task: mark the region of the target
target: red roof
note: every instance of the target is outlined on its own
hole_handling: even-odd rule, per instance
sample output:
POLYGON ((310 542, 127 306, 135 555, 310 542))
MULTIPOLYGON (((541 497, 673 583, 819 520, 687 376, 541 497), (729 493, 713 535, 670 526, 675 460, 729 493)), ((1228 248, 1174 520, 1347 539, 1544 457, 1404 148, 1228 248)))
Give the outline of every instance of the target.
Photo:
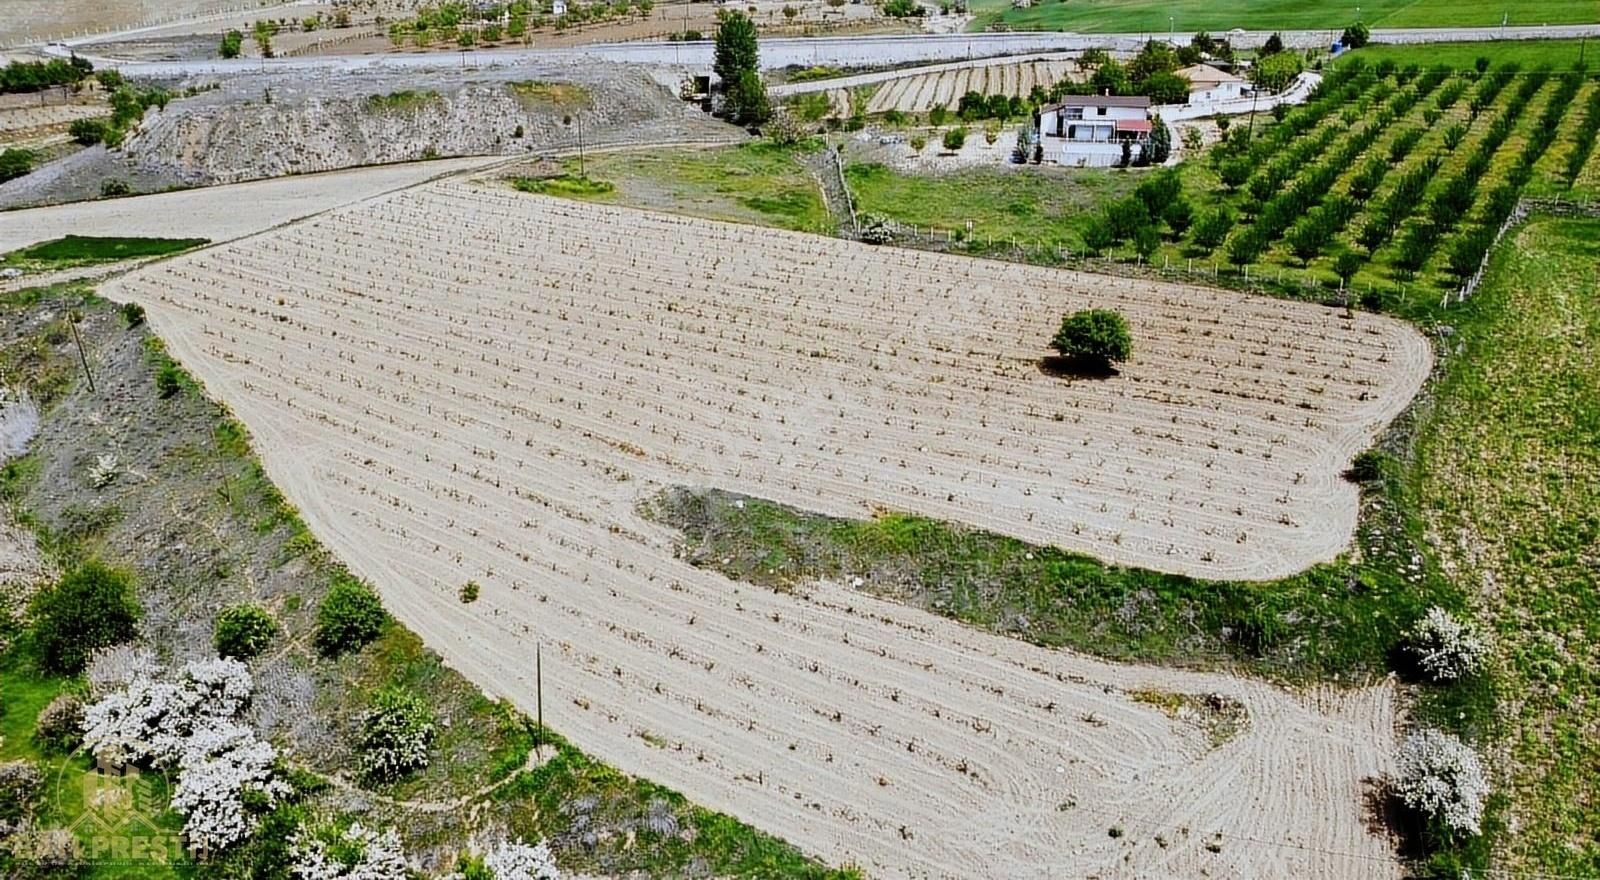
POLYGON ((1115 122, 1117 131, 1148 132, 1152 131, 1152 122, 1149 120, 1140 120, 1118 119, 1115 122))

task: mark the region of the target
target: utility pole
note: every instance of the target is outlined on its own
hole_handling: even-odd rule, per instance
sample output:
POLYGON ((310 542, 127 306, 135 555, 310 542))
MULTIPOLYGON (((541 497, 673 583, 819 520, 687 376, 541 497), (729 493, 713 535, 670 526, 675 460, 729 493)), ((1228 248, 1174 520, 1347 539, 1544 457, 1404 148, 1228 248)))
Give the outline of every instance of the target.
POLYGON ((80 358, 91 393, 96 391, 92 373, 78 329, 78 324, 82 319, 81 313, 73 309, 68 316, 68 321, 80 358))

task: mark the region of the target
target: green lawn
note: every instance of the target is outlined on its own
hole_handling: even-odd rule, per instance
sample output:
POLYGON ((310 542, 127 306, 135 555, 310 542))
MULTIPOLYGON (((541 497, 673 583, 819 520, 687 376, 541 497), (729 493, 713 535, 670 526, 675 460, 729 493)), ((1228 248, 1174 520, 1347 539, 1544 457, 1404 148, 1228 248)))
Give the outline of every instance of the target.
POLYGON ((981 28, 1001 21, 1012 30, 1062 30, 1092 33, 1165 33, 1170 29, 1182 32, 1205 30, 1220 34, 1236 27, 1250 30, 1293 29, 1341 29, 1358 18, 1373 28, 1462 27, 1498 27, 1508 11, 1511 25, 1588 23, 1600 21, 1600 6, 1590 0, 1527 0, 1518 4, 1485 0, 1336 0, 1324 3, 1309 3, 1304 0, 1243 0, 1227 4, 1210 0, 1044 0, 1027 9, 1012 9, 1009 0, 978 0, 971 6, 979 15, 976 25, 981 28))
POLYGON ((565 184, 543 188, 552 195, 688 214, 707 218, 829 234, 835 229, 817 182, 802 162, 805 147, 786 147, 761 142, 723 148, 665 149, 605 153, 588 156, 580 176, 576 159, 565 160, 566 177, 557 180, 584 181, 588 185, 565 184))
POLYGON ((880 164, 853 164, 846 167, 846 175, 859 213, 881 215, 924 230, 931 227, 964 235, 965 249, 978 253, 1010 249, 1012 237, 1031 248, 1037 242, 1077 249, 1082 247, 1081 232, 1096 208, 1131 191, 1143 176, 1125 171, 1093 169, 1058 169, 1030 166, 1025 169, 978 169, 938 174, 906 174, 880 164))
POLYGON ((167 255, 207 244, 209 239, 182 239, 119 237, 90 237, 69 235, 63 238, 41 243, 6 254, 3 259, 4 264, 59 267, 102 262, 112 262, 137 258, 167 255))

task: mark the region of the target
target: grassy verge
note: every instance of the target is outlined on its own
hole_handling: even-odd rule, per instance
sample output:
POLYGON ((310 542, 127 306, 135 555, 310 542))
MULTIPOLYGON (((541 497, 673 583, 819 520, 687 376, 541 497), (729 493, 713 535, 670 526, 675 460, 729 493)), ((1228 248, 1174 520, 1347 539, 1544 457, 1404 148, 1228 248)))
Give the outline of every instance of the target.
MULTIPOLYGON (((716 149, 666 149, 643 152, 624 151, 587 156, 584 165, 585 176, 592 181, 601 181, 613 188, 590 187, 550 190, 552 194, 597 200, 655 210, 664 210, 712 219, 756 224, 801 231, 832 233, 834 227, 818 185, 802 159, 815 145, 788 147, 763 142, 716 149)), ((576 158, 564 162, 565 178, 579 180, 576 158)))
POLYGON ((415 111, 439 102, 441 98, 437 91, 427 90, 420 91, 412 90, 404 90, 390 93, 369 95, 365 100, 369 111, 377 113, 415 111))
MULTIPOLYGON (((118 309, 81 288, 56 287, 0 297, 0 381, 8 388, 28 388, 43 402, 40 429, 27 454, 0 469, 0 497, 59 564, 94 556, 135 573, 142 607, 141 640, 162 655, 193 656, 210 650, 213 619, 220 609, 247 600, 268 609, 284 632, 252 666, 259 684, 251 719, 310 782, 304 802, 273 815, 277 837, 285 837, 298 821, 337 823, 356 817, 370 826, 397 828, 413 857, 445 866, 479 833, 509 826, 549 838, 563 866, 601 874, 688 875, 708 864, 722 876, 851 877, 823 867, 780 840, 685 801, 681 796, 595 762, 564 742, 556 759, 525 773, 534 738, 530 721, 512 707, 488 699, 403 626, 391 620, 377 641, 334 660, 312 649, 317 607, 332 583, 352 576, 318 543, 258 464, 244 429, 171 359, 143 324, 129 328, 118 309), (370 695, 391 686, 422 696, 440 724, 428 768, 394 784, 363 784, 352 744, 370 695), (101 391, 88 391, 73 343, 50 317, 75 309, 82 313, 81 333, 101 391), (107 450, 116 453, 118 474, 108 485, 89 486, 85 469, 107 450), (165 391, 157 377, 176 372, 165 391)), ((0 758, 45 759, 47 777, 67 779, 66 793, 38 816, 49 826, 68 826, 84 814, 82 778, 92 769, 88 759, 40 755, 32 739, 37 710, 62 690, 81 688, 83 682, 40 675, 20 647, 0 658, 0 758)), ((207 863, 97 860, 94 880, 275 876, 249 863, 272 848, 263 844, 207 863)), ((167 831, 182 823, 166 808, 167 788, 151 789, 152 813, 167 831)), ((92 847, 101 832, 80 824, 82 841, 92 847)))
POLYGON ((880 164, 851 164, 845 170, 859 213, 881 215, 926 230, 931 227, 953 232, 964 249, 978 253, 1011 249, 1012 238, 1022 242, 1042 241, 1082 249, 1082 233, 1096 207, 1125 195, 1143 178, 1123 172, 1098 169, 1049 169, 1032 167, 1020 172, 1001 169, 975 169, 932 175, 902 173, 880 164))
POLYGON ((62 268, 81 265, 167 255, 209 244, 209 239, 184 239, 109 237, 92 237, 69 235, 63 238, 40 243, 8 253, 3 258, 4 264, 42 268, 62 268))
POLYGON ((1157 37, 1173 29, 1179 32, 1207 30, 1220 35, 1236 27, 1252 30, 1295 29, 1341 29, 1359 19, 1374 28, 1453 27, 1499 27, 1504 19, 1513 25, 1588 23, 1600 20, 1600 11, 1584 0, 1535 0, 1510 6, 1474 0, 1453 3, 1448 0, 1365 0, 1360 4, 1343 0, 1334 3, 1312 4, 1275 0, 1234 5, 1197 0, 1086 0, 1069 3, 1036 3, 1025 9, 1012 8, 1007 0, 977 0, 972 5, 980 27, 1002 22, 1013 30, 1066 30, 1089 33, 1147 33, 1157 37))
POLYGON ((538 107, 587 108, 592 106, 592 98, 589 92, 584 86, 573 83, 564 83, 531 80, 511 82, 507 85, 510 91, 527 106, 538 107))
POLYGON ((544 178, 526 177, 511 178, 511 182, 514 188, 523 192, 559 196, 578 199, 595 199, 612 194, 616 188, 611 182, 568 173, 557 176, 544 178))

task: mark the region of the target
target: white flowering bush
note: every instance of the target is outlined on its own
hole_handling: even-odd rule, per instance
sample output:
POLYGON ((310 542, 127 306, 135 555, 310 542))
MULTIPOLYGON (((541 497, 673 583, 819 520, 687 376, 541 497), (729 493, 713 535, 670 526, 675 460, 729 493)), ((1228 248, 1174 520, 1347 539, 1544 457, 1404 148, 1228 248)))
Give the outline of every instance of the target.
POLYGON ((484 858, 484 865, 495 880, 560 880, 561 876, 548 843, 544 840, 533 846, 517 841, 503 841, 491 848, 484 858))
POLYGON ((380 834, 355 823, 338 835, 333 846, 302 829, 292 837, 290 843, 291 875, 299 880, 405 880, 409 876, 404 852, 397 834, 392 828, 380 834))
POLYGON ((371 779, 384 782, 396 780, 413 771, 426 767, 429 761, 429 752, 435 733, 432 716, 424 702, 416 696, 399 690, 387 690, 378 694, 371 708, 363 714, 357 743, 363 773, 371 779))
POLYGON ((240 661, 225 658, 191 661, 171 680, 147 657, 135 654, 115 658, 98 656, 91 669, 99 668, 101 684, 123 677, 127 682, 84 710, 84 745, 100 760, 111 765, 142 764, 179 770, 171 806, 185 817, 185 834, 191 848, 203 851, 220 850, 253 833, 257 819, 246 807, 247 795, 269 806, 290 795, 290 787, 274 776, 276 749, 257 739, 253 730, 233 720, 249 702, 254 684, 247 667, 240 661))
POLYGON ((274 777, 275 749, 269 744, 258 740, 251 729, 230 721, 221 721, 198 730, 188 739, 180 764, 180 771, 171 806, 186 817, 184 832, 191 848, 204 851, 220 850, 247 837, 256 828, 256 820, 245 808, 245 795, 252 792, 268 807, 291 794, 290 786, 274 777))
POLYGON ((1488 657, 1488 645, 1475 629, 1457 620, 1442 608, 1436 606, 1429 609, 1417 622, 1408 634, 1407 643, 1422 669, 1431 679, 1441 682, 1453 681, 1475 673, 1482 669, 1488 657))
POLYGON ((1473 749, 1454 735, 1434 729, 1426 729, 1409 735, 1400 749, 1393 783, 1396 792, 1408 806, 1436 821, 1452 833, 1478 834, 1490 788, 1480 760, 1473 749))

